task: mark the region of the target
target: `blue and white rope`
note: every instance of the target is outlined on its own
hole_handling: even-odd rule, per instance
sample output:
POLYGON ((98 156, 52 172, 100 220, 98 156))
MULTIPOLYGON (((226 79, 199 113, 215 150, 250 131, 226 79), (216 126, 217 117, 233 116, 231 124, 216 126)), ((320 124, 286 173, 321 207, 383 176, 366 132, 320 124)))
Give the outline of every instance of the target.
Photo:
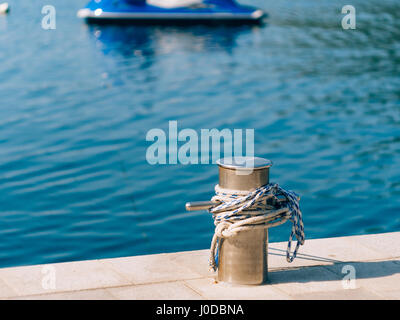
POLYGON ((300 245, 303 245, 305 240, 304 228, 301 211, 299 207, 299 197, 295 192, 286 190, 282 188, 277 184, 268 184, 250 192, 226 189, 222 189, 218 184, 215 188, 216 194, 211 200, 222 203, 208 210, 213 214, 214 222, 216 227, 211 246, 210 267, 215 271, 218 267, 217 259, 219 239, 231 237, 241 231, 247 231, 257 229, 265 229, 280 225, 289 220, 293 224, 287 247, 286 258, 288 262, 292 262, 296 255, 300 245), (291 243, 294 236, 296 236, 297 243, 292 255, 290 255, 291 247, 291 243))

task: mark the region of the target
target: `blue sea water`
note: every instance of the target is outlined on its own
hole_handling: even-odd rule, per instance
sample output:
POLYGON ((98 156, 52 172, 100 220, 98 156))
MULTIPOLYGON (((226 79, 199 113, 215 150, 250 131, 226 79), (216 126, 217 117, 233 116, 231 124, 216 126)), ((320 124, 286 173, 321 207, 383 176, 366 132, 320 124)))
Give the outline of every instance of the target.
MULTIPOLYGON (((352 1, 357 17, 355 30, 343 30, 341 24, 343 2, 335 0, 307 0, 293 1, 247 0, 241 2, 262 8, 270 15, 265 26, 218 27, 196 26, 89 27, 76 17, 76 11, 85 5, 86 0, 59 0, 54 4, 57 11, 56 30, 41 29, 41 9, 48 1, 10 1, 11 14, 0 17, 0 267, 200 249, 208 248, 213 232, 213 221, 207 212, 185 212, 185 202, 210 199, 219 176, 215 165, 150 165, 145 158, 149 143, 144 139, 151 128, 167 129, 169 120, 177 120, 179 129, 255 129, 255 155, 272 159, 271 180, 300 194, 307 238, 314 238, 396 231, 400 230, 400 4, 397 0, 352 1)), ((287 241, 290 230, 289 223, 270 230, 270 241, 287 241)))

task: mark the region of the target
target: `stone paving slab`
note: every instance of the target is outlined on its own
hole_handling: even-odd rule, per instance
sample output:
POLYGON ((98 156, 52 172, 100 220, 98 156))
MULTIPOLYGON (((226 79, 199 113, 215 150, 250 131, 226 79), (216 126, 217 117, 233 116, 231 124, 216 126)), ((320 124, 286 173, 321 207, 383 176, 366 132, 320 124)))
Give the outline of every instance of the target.
POLYGON ((154 284, 114 288, 105 289, 112 294, 115 298, 123 300, 142 299, 146 299, 159 300, 178 300, 183 298, 189 300, 203 300, 204 298, 198 293, 194 290, 187 286, 185 282, 178 281, 174 282, 166 282, 154 284))
MULTIPOLYGON (((307 300, 382 300, 385 298, 363 288, 359 288, 357 289, 346 290, 323 292, 316 292, 307 294, 307 300)), ((291 297, 296 300, 304 300, 304 295, 302 294, 297 295, 295 294, 291 297)))
POLYGON ((16 300, 113 300, 118 299, 110 293, 107 289, 93 289, 91 290, 85 290, 64 292, 60 292, 45 294, 24 296, 20 296, 11 298, 11 299, 16 300))
POLYGON ((148 284, 160 282, 173 281, 197 278, 201 277, 201 274, 197 272, 188 266, 173 261, 170 254, 157 254, 153 255, 137 256, 132 257, 108 259, 100 260, 104 267, 119 274, 129 281, 129 283, 136 284, 148 284))
POLYGON ((368 300, 383 299, 400 299, 400 232, 379 234, 306 240, 294 262, 290 264, 285 259, 286 242, 269 243, 269 271, 267 283, 260 286, 243 286, 220 283, 215 280, 215 272, 210 272, 208 266, 209 250, 204 250, 97 260, 61 263, 0 269, 0 299, 76 299, 80 300, 133 299, 235 299, 267 300, 272 299, 364 299, 368 300), (348 275, 350 269, 354 271, 355 281, 350 282, 343 279, 348 275))
POLYGON ((245 300, 289 300, 290 296, 276 288, 267 284, 256 286, 234 285, 216 282, 214 278, 201 278, 203 279, 186 280, 187 285, 207 299, 245 300))
MULTIPOLYGON (((112 269, 105 266, 98 260, 87 261, 60 263, 49 265, 42 265, 12 268, 0 269, 0 279, 19 296, 23 296, 59 292, 79 291, 79 290, 103 288, 114 286, 123 286, 130 282, 112 269), (55 286, 54 289, 50 278, 52 272, 54 272, 55 278, 55 286)), ((3 290, 1 288, 0 295, 3 290)))

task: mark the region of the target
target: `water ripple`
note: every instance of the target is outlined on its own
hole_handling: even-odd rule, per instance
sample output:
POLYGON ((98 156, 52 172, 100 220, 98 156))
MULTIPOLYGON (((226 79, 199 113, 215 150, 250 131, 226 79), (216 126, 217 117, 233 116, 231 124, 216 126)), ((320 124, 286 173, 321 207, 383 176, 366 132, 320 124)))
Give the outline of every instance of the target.
MULTIPOLYGON (((257 155, 273 159, 270 179, 301 194, 307 237, 312 238, 399 230, 400 226, 400 97, 400 5, 394 0, 352 1, 357 10, 357 30, 341 29, 341 1, 240 1, 264 8, 269 14, 268 25, 261 27, 107 27, 88 27, 76 18, 76 10, 83 5, 82 1, 60 0, 57 4, 57 31, 43 31, 40 27, 40 4, 36 1, 19 2, 9 16, 0 19, 0 267, 208 248, 213 231, 212 219, 207 212, 185 212, 184 205, 186 201, 210 199, 217 179, 216 166, 151 165, 146 162, 146 132, 153 128, 167 129, 169 120, 178 120, 179 129, 254 128, 257 155)), ((289 226, 284 225, 269 232, 272 241, 287 241, 289 226)))

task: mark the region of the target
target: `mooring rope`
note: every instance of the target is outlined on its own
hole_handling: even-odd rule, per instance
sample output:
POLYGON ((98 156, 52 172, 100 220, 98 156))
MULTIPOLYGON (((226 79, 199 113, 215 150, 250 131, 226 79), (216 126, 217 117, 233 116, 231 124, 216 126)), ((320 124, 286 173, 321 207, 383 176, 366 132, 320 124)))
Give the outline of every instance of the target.
POLYGON ((258 229, 265 229, 280 225, 289 220, 293 223, 286 253, 286 260, 291 263, 296 256, 299 246, 304 244, 305 239, 304 228, 301 211, 299 207, 299 197, 295 192, 285 190, 277 184, 268 184, 250 192, 237 190, 223 189, 217 184, 215 188, 216 194, 211 200, 222 203, 208 210, 213 214, 214 222, 216 229, 211 244, 210 266, 214 271, 219 267, 216 258, 218 247, 219 239, 231 237, 242 231, 248 231, 258 229), (294 236, 297 238, 297 243, 292 255, 290 255, 291 247, 291 243, 294 236))

